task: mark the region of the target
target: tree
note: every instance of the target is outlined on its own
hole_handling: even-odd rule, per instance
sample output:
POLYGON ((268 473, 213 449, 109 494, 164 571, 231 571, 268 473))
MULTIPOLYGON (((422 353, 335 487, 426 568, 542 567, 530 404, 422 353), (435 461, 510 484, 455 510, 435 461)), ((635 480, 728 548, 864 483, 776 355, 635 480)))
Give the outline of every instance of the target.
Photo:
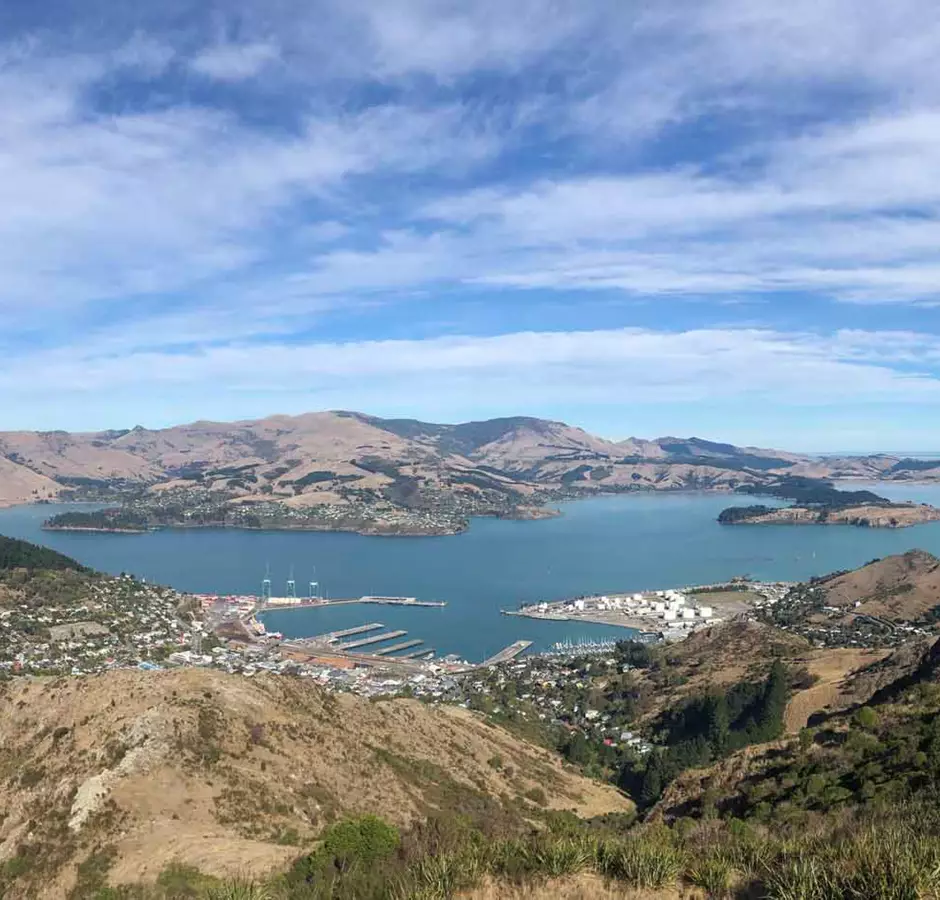
POLYGON ((773 664, 764 689, 756 719, 757 729, 753 739, 763 741, 772 740, 780 736, 783 730, 783 724, 788 695, 789 681, 786 667, 778 658, 773 664))
POLYGON ((358 818, 345 820, 329 827, 324 834, 322 846, 323 851, 332 857, 337 868, 345 870, 357 864, 367 868, 391 855, 398 847, 400 842, 400 835, 397 829, 375 815, 364 815, 358 818))
POLYGON ((727 700, 725 694, 716 694, 706 699, 705 713, 707 724, 707 738, 711 746, 712 754, 716 757, 721 757, 727 752, 730 733, 730 719, 727 700))
POLYGON ((572 734, 564 749, 564 755, 569 761, 578 765, 586 765, 591 761, 592 757, 591 749, 587 740, 582 732, 578 731, 572 734))
POLYGON ((31 570, 65 570, 70 569, 80 572, 88 572, 89 570, 74 560, 55 551, 21 540, 0 536, 0 570, 26 569, 31 570))
POLYGON ((663 754, 659 750, 650 754, 641 784, 639 794, 640 804, 645 807, 651 806, 658 801, 667 783, 663 754))

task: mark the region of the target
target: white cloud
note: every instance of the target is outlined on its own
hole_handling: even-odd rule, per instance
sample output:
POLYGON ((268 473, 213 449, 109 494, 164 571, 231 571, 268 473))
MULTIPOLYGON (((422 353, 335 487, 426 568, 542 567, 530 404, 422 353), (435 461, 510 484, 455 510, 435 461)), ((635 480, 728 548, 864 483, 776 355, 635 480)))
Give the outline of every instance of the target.
POLYGON ((265 68, 277 60, 281 54, 278 47, 275 43, 261 42, 248 44, 221 44, 205 49, 189 63, 194 72, 217 80, 237 82, 257 76, 265 68))
POLYGON ((182 105, 164 109, 106 114, 87 109, 84 93, 107 71, 105 61, 80 57, 48 63, 31 55, 10 61, 0 75, 0 119, 6 127, 0 157, 0 305, 11 325, 32 319, 41 308, 74 309, 121 298, 193 289, 209 279, 225 278, 275 254, 278 241, 270 228, 273 219, 291 215, 295 206, 315 198, 329 205, 346 180, 380 171, 387 174, 426 170, 484 158, 495 151, 493 138, 456 104, 423 109, 390 105, 361 111, 306 116, 297 130, 273 133, 247 125, 230 111, 182 105))
POLYGON ((343 309, 421 295, 395 333, 451 319, 450 288, 469 284, 492 321, 524 290, 535 321, 552 326, 551 307, 592 289, 655 297, 677 327, 686 322, 676 296, 726 300, 781 290, 860 303, 934 304, 940 300, 940 71, 940 23, 926 0, 860 6, 849 0, 671 2, 505 0, 231 4, 231 16, 204 17, 182 0, 171 17, 155 7, 134 15, 133 29, 84 50, 23 34, 0 50, 0 343, 17 348, 29 333, 87 348, 35 351, 27 364, 46 373, 33 387, 121 384, 146 392, 137 372, 169 385, 216 382, 221 396, 297 391, 297 380, 248 364, 267 353, 310 382, 314 406, 344 395, 343 381, 365 399, 380 397, 357 373, 399 386, 399 396, 469 395, 468 380, 483 379, 489 397, 529 402, 543 394, 613 404, 630 376, 653 397, 703 396, 727 379, 766 398, 853 397, 935 400, 936 346, 921 338, 875 347, 860 339, 814 337, 812 326, 854 321, 859 309, 830 307, 801 334, 700 329, 677 335, 631 331, 383 343, 355 340, 363 320, 343 319, 336 332, 353 335, 347 346, 307 336, 343 309), (440 374, 440 385, 424 383, 424 371, 440 374), (653 359, 670 359, 668 377, 653 359))
POLYGON ((940 404, 940 377, 904 366, 913 359, 940 359, 940 338, 915 333, 846 331, 829 335, 777 332, 764 329, 703 329, 676 333, 642 329, 571 332, 523 332, 492 336, 452 336, 417 341, 383 340, 338 343, 275 341, 163 351, 155 349, 114 353, 114 342, 35 354, 29 364, 35 376, 25 383, 19 378, 20 362, 11 358, 0 371, 0 387, 11 402, 48 392, 56 394, 157 388, 163 395, 184 395, 198 387, 201 392, 264 393, 276 407, 278 394, 307 393, 316 407, 319 396, 370 395, 374 405, 381 405, 400 388, 414 396, 416 405, 450 396, 457 409, 477 400, 482 392, 497 390, 501 402, 532 403, 541 395, 581 398, 585 403, 615 402, 627 392, 645 403, 702 402, 733 399, 815 406, 844 402, 898 401, 940 404))
POLYGON ((940 295, 935 249, 940 230, 940 107, 829 127, 759 147, 746 170, 718 174, 687 166, 667 172, 579 177, 545 181, 514 190, 488 188, 433 201, 420 214, 454 228, 464 248, 452 252, 477 255, 480 245, 512 246, 520 250, 512 260, 477 261, 479 282, 519 287, 619 289, 639 293, 721 293, 731 291, 810 290, 849 300, 872 302, 913 301, 934 303, 940 295))

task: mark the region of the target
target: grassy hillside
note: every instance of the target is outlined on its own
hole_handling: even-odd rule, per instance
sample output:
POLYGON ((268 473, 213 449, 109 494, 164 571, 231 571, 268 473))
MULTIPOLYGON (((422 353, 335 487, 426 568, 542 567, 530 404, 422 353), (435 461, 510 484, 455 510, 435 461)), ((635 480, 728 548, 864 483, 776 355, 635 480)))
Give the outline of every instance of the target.
POLYGON ((261 874, 285 866, 315 844, 322 831, 346 815, 378 814, 405 831, 424 828, 429 819, 461 820, 492 839, 528 833, 530 822, 566 809, 584 816, 632 813, 632 803, 612 787, 593 782, 562 766, 558 756, 527 744, 460 708, 426 706, 416 701, 369 702, 350 695, 331 695, 301 679, 282 677, 247 678, 203 670, 187 669, 152 673, 121 669, 91 678, 13 680, 0 689, 0 860, 6 860, 6 898, 62 898, 73 889, 79 865, 106 850, 108 876, 118 882, 151 881, 174 862, 196 867, 212 875, 261 874))
MULTIPOLYGON (((818 649, 801 637, 763 623, 736 621, 700 632, 678 645, 653 647, 625 642, 608 658, 567 661, 550 676, 539 661, 491 671, 479 712, 409 700, 375 701, 324 692, 305 679, 262 675, 250 678, 191 668, 147 673, 127 668, 89 677, 17 678, 0 684, 0 897, 9 900, 439 900, 726 898, 902 900, 940 896, 940 644, 919 639, 893 650, 818 649), (604 737, 628 726, 654 742, 649 753, 604 737), (639 808, 614 785, 585 777, 585 771, 612 780, 638 801, 639 808), (543 739, 569 758, 530 742, 543 739)), ((839 591, 932 578, 932 561, 917 554, 818 582, 839 591)), ((48 608, 47 591, 103 579, 70 570, 75 563, 60 557, 61 570, 22 575, 40 593, 10 593, 9 602, 48 608)), ((142 591, 127 579, 110 579, 125 593, 142 591)), ((24 545, 11 560, 39 549, 24 545)))

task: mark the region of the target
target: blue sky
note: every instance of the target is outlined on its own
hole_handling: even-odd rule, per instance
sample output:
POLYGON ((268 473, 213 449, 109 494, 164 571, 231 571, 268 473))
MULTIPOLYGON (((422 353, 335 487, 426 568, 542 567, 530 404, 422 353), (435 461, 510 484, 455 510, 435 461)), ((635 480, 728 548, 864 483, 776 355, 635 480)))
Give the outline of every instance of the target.
POLYGON ((677 434, 809 450, 940 449, 940 9, 928 0, 793 0, 666 0, 657 4, 627 0, 389 0, 115 3, 10 0, 0 13, 0 429, 99 429, 341 408, 450 421, 516 413, 560 418, 612 437, 677 434))

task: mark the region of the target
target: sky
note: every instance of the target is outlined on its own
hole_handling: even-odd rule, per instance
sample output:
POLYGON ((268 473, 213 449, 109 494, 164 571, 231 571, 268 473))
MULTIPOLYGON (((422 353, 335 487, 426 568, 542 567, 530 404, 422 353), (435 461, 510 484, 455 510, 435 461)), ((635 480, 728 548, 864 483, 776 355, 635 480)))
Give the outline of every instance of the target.
POLYGON ((521 413, 563 420, 608 437, 679 435, 807 451, 940 450, 940 7, 931 0, 642 0, 199 0, 4 0, 0 16, 0 429, 96 430, 338 409, 449 422, 521 413))

